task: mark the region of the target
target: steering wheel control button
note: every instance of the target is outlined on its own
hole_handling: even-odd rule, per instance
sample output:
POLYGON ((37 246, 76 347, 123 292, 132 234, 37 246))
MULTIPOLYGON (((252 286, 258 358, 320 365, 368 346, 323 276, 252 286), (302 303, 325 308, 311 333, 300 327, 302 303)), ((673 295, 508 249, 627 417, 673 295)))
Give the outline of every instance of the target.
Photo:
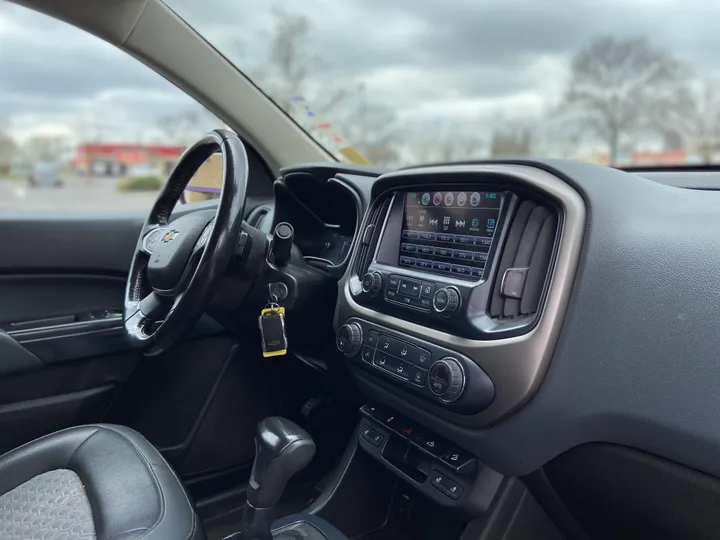
POLYGON ((362 291, 371 296, 375 296, 379 293, 382 288, 383 281, 381 273, 376 272, 368 272, 363 276, 362 283, 362 291))
POLYGON ((144 250, 149 253, 153 252, 153 248, 162 234, 164 233, 164 229, 155 229, 145 236, 144 243, 144 250))
POLYGON ((462 367, 457 360, 451 357, 447 357, 433 363, 429 371, 429 384, 431 391, 439 397, 443 401, 448 403, 457 399, 461 394, 465 385, 465 377, 462 367))
POLYGON ((418 281, 407 279, 400 279, 398 292, 402 295, 409 298, 419 298, 421 293, 422 283, 418 281))
POLYGON ((455 448, 451 448, 440 457, 441 461, 460 474, 464 474, 474 472, 477 460, 473 455, 461 449, 455 448))
POLYGON ((462 493, 462 487, 456 482, 442 473, 436 470, 433 470, 431 478, 431 485, 455 501, 458 499, 462 493))
POLYGON ((362 438, 364 439, 374 446, 379 447, 383 443, 384 439, 384 435, 375 430, 367 425, 363 425, 360 430, 362 438))
POLYGON ((362 328, 358 323, 353 322, 342 325, 338 331, 336 338, 336 346, 342 353, 349 357, 355 356, 359 351, 362 345, 362 328))
POLYGON ((436 292, 433 298, 433 307, 436 312, 448 317, 454 315, 459 309, 461 301, 461 297, 459 291, 454 287, 444 287, 436 292))

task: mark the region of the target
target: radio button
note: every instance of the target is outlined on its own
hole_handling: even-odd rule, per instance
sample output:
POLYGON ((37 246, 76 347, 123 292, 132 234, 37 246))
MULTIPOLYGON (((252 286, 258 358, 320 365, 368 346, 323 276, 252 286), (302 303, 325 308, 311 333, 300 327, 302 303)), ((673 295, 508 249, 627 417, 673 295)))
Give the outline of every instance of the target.
POLYGON ((428 282, 424 282, 422 283, 421 292, 421 297, 431 297, 434 295, 435 289, 436 287, 434 283, 428 282))
POLYGON ((433 269, 439 271, 445 272, 449 272, 451 269, 451 264, 446 262, 438 261, 434 261, 433 264, 433 269))
POLYGON ((432 298, 420 297, 422 298, 414 298, 410 299, 410 305, 417 308, 428 311, 432 308, 432 298))
POLYGON ((483 276, 484 268, 474 267, 472 268, 471 269, 470 274, 472 277, 476 277, 480 278, 483 276))
POLYGON ((396 275, 390 275, 388 281, 388 289, 391 289, 397 291, 399 284, 400 280, 400 276, 396 275))
POLYGON ((405 296, 413 298, 419 298, 421 290, 421 282, 405 279, 401 279, 399 285, 399 293, 405 296))
POLYGON ((463 265, 453 264, 451 269, 451 273, 459 275, 469 276, 471 271, 471 267, 466 265, 463 265))
POLYGON ((435 311, 447 317, 451 316, 457 312, 460 306, 461 298, 459 291, 453 287, 445 287, 445 288, 438 290, 433 297, 433 307, 435 311))

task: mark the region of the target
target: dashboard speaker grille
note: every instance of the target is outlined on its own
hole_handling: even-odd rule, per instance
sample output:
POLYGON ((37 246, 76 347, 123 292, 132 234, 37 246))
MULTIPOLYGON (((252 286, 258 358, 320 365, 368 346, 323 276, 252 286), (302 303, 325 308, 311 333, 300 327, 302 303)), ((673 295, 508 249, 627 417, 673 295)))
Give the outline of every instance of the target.
POLYGON ((367 223, 361 234, 358 257, 355 266, 355 274, 361 277, 366 273, 370 264, 372 254, 378 242, 381 232, 383 221, 387 213, 390 203, 390 198, 385 198, 373 206, 367 223))
POLYGON ((489 314, 495 319, 511 319, 534 314, 538 309, 553 252, 558 224, 558 217, 556 212, 534 201, 525 200, 518 206, 502 254, 493 290, 489 314), (505 283, 507 277, 508 281, 512 273, 517 276, 525 276, 520 289, 510 290, 505 283))

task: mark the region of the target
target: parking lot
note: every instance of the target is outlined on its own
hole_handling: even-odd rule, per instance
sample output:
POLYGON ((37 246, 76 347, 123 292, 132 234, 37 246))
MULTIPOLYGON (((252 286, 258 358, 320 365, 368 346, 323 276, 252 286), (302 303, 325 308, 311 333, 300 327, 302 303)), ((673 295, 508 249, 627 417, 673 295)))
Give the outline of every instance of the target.
POLYGON ((128 193, 118 192, 116 188, 118 179, 105 177, 73 177, 64 176, 64 187, 53 188, 49 187, 31 188, 26 180, 0 177, 0 212, 19 210, 76 212, 83 211, 99 211, 148 210, 157 196, 157 192, 132 192, 128 193))

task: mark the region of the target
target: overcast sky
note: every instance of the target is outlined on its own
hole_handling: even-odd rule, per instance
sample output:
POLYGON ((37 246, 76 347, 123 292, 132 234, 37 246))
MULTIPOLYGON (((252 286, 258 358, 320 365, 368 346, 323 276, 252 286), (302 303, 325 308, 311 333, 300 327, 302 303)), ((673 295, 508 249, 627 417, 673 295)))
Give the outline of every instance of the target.
MULTIPOLYGON (((366 84, 367 99, 394 109, 399 123, 433 128, 539 118, 560 100, 568 77, 567 66, 572 55, 600 35, 647 37, 666 48, 691 68, 695 78, 720 77, 720 2, 692 0, 559 1, 555 0, 283 0, 269 1, 227 0, 168 0, 169 5, 242 69, 257 69, 267 57, 267 41, 274 24, 273 9, 280 7, 293 14, 300 9, 310 20, 308 100, 318 100, 320 89, 366 84)), ((162 138, 155 126, 158 118, 193 106, 191 100, 152 71, 111 46, 79 30, 0 0, 0 122, 21 140, 35 133, 86 133, 93 137, 121 140, 162 138)))

